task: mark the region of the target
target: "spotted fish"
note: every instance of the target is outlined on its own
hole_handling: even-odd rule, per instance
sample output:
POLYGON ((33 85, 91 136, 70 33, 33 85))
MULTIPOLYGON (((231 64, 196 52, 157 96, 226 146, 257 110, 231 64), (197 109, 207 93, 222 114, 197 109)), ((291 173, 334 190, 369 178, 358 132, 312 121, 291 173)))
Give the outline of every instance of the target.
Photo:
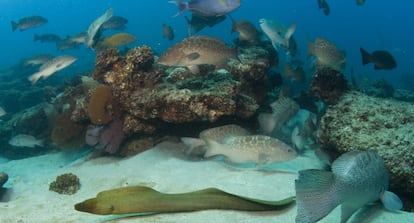
POLYGON ((325 39, 321 38, 316 38, 315 42, 313 43, 309 41, 308 44, 308 55, 312 55, 315 56, 316 60, 316 67, 319 68, 327 67, 333 69, 337 71, 342 71, 345 67, 345 61, 346 63, 345 55, 346 57, 345 52, 344 52, 340 50, 332 43, 325 39))
POLYGON ((95 44, 95 37, 102 25, 112 17, 113 13, 113 12, 112 8, 110 8, 102 15, 93 21, 88 28, 87 33, 85 44, 88 48, 92 48, 95 44))
POLYGON ((218 68, 224 67, 229 59, 237 59, 237 53, 236 49, 227 46, 224 42, 219 39, 206 36, 191 36, 179 42, 170 48, 159 58, 158 63, 161 64, 171 66, 178 66, 189 67, 202 64, 210 64, 214 65, 218 68))

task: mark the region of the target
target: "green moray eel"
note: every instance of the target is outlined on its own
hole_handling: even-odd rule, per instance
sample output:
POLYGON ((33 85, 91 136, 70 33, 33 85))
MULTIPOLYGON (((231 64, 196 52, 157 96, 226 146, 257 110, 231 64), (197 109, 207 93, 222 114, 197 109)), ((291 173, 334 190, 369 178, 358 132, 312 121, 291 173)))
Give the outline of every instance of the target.
POLYGON ((295 200, 295 196, 289 197, 283 200, 277 201, 267 201, 249 198, 231 194, 215 188, 211 188, 187 193, 173 194, 168 194, 159 192, 148 187, 140 186, 132 186, 99 192, 97 197, 89 199, 75 205, 75 210, 101 215, 122 214, 145 213, 159 213, 176 212, 195 211, 211 209, 223 209, 247 211, 261 211, 280 210, 289 207, 295 200))

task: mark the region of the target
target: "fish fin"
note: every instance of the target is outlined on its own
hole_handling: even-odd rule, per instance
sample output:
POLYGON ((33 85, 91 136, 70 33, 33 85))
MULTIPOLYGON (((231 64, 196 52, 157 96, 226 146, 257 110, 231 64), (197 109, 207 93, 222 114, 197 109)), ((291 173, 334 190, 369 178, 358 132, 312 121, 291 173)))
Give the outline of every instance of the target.
POLYGON ((170 3, 174 4, 178 6, 178 12, 172 17, 176 17, 178 16, 185 12, 189 7, 188 2, 183 2, 179 0, 175 0, 177 1, 168 1, 168 3, 170 3))
POLYGON ((276 125, 276 120, 273 115, 273 113, 260 113, 258 116, 258 120, 260 128, 261 131, 266 135, 271 135, 276 125))
POLYGON ((199 66, 197 65, 191 65, 186 67, 188 68, 186 69, 191 70, 189 71, 193 74, 199 74, 200 72, 199 66))
POLYGON ((305 170, 299 171, 299 176, 295 183, 296 196, 296 200, 298 208, 296 219, 296 223, 315 222, 321 219, 327 215, 337 206, 341 203, 340 199, 333 187, 335 181, 333 173, 328 171, 311 169, 309 170, 305 170))
POLYGON ((363 206, 364 206, 364 203, 345 203, 341 205, 341 223, 346 223, 349 218, 359 209, 363 206))
POLYGON ((191 61, 195 60, 200 57, 200 54, 198 52, 195 52, 191 53, 187 55, 186 56, 187 59, 191 61))
POLYGON ((42 147, 44 147, 44 140, 42 139, 39 140, 38 139, 36 145, 42 147))
POLYGON ((285 47, 288 48, 289 48, 289 43, 290 39, 294 33, 296 29, 296 25, 295 23, 291 25, 287 30, 284 37, 285 41, 285 47))
POLYGON ((204 156, 206 158, 218 155, 222 154, 219 151, 222 146, 221 144, 213 140, 209 139, 205 139, 206 145, 207 148, 205 153, 204 156))
POLYGON ((371 56, 367 51, 362 48, 360 48, 360 50, 362 58, 362 64, 365 65, 371 62, 372 62, 371 56))
POLYGON ((185 151, 183 152, 187 155, 192 155, 195 153, 197 153, 198 155, 199 151, 200 151, 204 149, 205 151, 205 144, 204 140, 198 138, 184 137, 180 137, 181 141, 186 147, 185 151))
POLYGON ((399 197, 395 194, 392 192, 388 191, 384 191, 381 195, 380 198, 384 206, 387 210, 393 211, 400 210, 403 208, 403 204, 399 197))
POLYGON ((17 23, 13 21, 11 21, 12 31, 14 32, 18 27, 18 23, 17 23))
POLYGON ((314 55, 314 44, 309 40, 307 41, 308 47, 307 55, 310 56, 314 55))
POLYGON ((35 73, 28 77, 28 79, 32 84, 33 86, 40 78, 41 77, 40 72, 36 72, 38 73, 35 73))

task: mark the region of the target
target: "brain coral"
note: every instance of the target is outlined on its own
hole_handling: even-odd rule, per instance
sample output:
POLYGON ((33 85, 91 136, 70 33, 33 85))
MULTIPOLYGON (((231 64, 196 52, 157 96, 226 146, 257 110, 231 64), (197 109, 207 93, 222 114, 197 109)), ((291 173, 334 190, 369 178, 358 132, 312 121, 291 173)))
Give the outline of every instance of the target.
POLYGON ((391 189, 400 194, 404 194, 413 199, 414 195, 414 153, 414 104, 386 99, 377 98, 354 92, 351 92, 344 95, 337 104, 328 108, 327 113, 323 116, 319 130, 318 136, 319 140, 324 147, 332 151, 342 153, 353 150, 363 150, 374 149, 383 157, 390 172, 391 176, 391 189))
POLYGON ((96 88, 92 95, 90 99, 87 107, 88 115, 92 123, 98 125, 105 124, 109 123, 112 119, 112 102, 113 100, 111 88, 105 85, 101 85, 97 87, 96 88))

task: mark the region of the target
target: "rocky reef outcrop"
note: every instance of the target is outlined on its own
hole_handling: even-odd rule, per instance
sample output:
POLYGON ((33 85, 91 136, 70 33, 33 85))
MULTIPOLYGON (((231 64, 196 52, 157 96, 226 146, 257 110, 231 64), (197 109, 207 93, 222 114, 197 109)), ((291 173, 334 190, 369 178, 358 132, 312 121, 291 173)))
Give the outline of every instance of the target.
POLYGON ((332 152, 343 153, 353 150, 366 150, 371 149, 376 150, 385 161, 390 172, 391 178, 390 182, 392 190, 413 200, 414 194, 414 152, 414 105, 410 103, 387 99, 376 98, 355 92, 351 92, 344 95, 336 105, 329 107, 326 113, 323 117, 318 132, 318 139, 325 149, 332 152))

